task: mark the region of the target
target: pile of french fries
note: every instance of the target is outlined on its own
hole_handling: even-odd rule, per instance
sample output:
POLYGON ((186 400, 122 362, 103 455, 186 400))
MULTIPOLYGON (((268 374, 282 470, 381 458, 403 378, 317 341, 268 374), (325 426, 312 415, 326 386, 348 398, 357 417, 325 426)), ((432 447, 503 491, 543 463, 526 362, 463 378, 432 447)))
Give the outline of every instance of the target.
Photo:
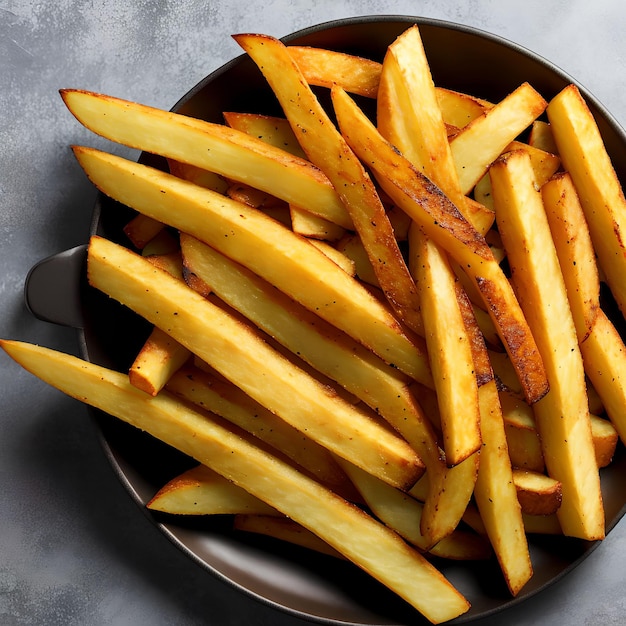
POLYGON ((67 107, 84 126, 106 139, 167 158, 169 173, 83 146, 73 150, 88 177, 101 192, 138 212, 125 228, 128 247, 94 235, 88 249, 88 282, 147 320, 154 328, 128 372, 116 372, 46 348, 6 340, 1 347, 26 369, 66 393, 140 428, 195 459, 199 465, 165 485, 147 505, 152 511, 180 515, 232 515, 234 530, 269 534, 353 562, 403 598, 434 624, 465 614, 471 604, 436 568, 431 557, 475 560, 496 557, 511 594, 516 596, 533 575, 527 535, 542 532, 598 541, 606 534, 599 470, 610 463, 620 439, 626 441, 626 347, 600 302, 600 280, 607 283, 620 310, 626 313, 626 258, 623 241, 626 202, 593 117, 576 86, 569 85, 548 102, 526 82, 498 103, 439 87, 433 82, 418 26, 408 27, 378 61, 326 50, 287 45, 267 35, 245 34, 234 38, 260 69, 281 106, 285 117, 224 110, 224 124, 210 123, 99 94, 75 90, 61 92, 67 107), (375 120, 363 113, 359 97, 375 101, 375 120), (330 90, 333 118, 315 93, 330 90))

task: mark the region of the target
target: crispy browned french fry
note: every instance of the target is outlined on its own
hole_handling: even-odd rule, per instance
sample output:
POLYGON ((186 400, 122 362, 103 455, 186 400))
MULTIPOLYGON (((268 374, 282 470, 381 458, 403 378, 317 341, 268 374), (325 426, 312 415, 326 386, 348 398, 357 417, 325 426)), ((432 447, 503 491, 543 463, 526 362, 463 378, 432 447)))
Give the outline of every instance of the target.
POLYGON ((374 472, 397 486, 408 487, 414 483, 421 470, 421 463, 412 448, 402 439, 376 423, 336 394, 330 394, 324 385, 293 364, 271 347, 253 329, 214 305, 176 279, 150 265, 145 259, 118 245, 99 237, 91 237, 88 253, 88 278, 91 285, 119 301, 153 324, 159 327, 204 360, 266 408, 275 413, 322 445, 374 472))
POLYGON ((102 192, 139 211, 150 215, 198 238, 257 273, 299 302, 368 347, 381 358, 417 380, 428 381, 430 374, 424 343, 419 337, 409 337, 389 310, 362 286, 310 243, 259 211, 255 211, 215 193, 151 168, 91 148, 75 147, 75 153, 90 179, 102 192))
POLYGON ((598 126, 578 88, 573 84, 566 87, 552 99, 547 109, 548 118, 561 160, 573 181, 586 217, 600 268, 622 313, 626 314, 626 259, 624 240, 626 236, 626 201, 623 191, 603 142, 598 126))
POLYGON ((463 595, 450 584, 441 573, 396 534, 357 508, 283 462, 253 445, 239 433, 235 434, 222 425, 191 409, 164 392, 153 398, 131 386, 126 376, 67 355, 37 346, 17 342, 1 341, 0 346, 25 369, 67 394, 111 414, 147 432, 216 471, 311 531, 401 597, 433 623, 445 622, 466 612, 470 605, 463 595))
POLYGON ((151 510, 176 515, 215 515, 249 513, 280 516, 279 512, 221 475, 204 465, 198 465, 175 477, 162 487, 146 504, 147 508, 151 510))
POLYGON ((416 289, 396 240, 393 229, 373 182, 362 164, 345 141, 309 86, 284 44, 279 40, 268 35, 235 35, 237 42, 257 64, 278 100, 301 145, 311 162, 321 169, 332 183, 351 218, 353 224, 360 237, 386 298, 401 321, 419 335, 423 332, 416 289))
POLYGON ((211 171, 233 180, 242 181, 348 228, 352 227, 352 223, 338 195, 326 177, 312 164, 254 137, 220 124, 215 124, 100 94, 77 90, 63 90, 62 96, 69 109, 80 122, 94 132, 119 143, 211 171))
POLYGON ((563 278, 540 194, 534 186, 534 175, 528 154, 522 150, 505 154, 493 164, 490 170, 498 225, 511 267, 512 278, 548 373, 550 391, 533 408, 539 431, 548 474, 562 483, 563 499, 558 515, 564 534, 592 540, 604 537, 604 515, 598 470, 593 446, 583 364, 563 278))
POLYGON ((374 172, 381 185, 398 206, 405 210, 430 238, 449 254, 476 283, 485 305, 512 360, 525 393, 531 404, 547 393, 548 385, 540 354, 511 286, 484 238, 462 215, 443 193, 416 169, 384 139, 370 121, 343 90, 333 89, 333 100, 340 127, 349 144, 354 148, 358 155, 374 172))

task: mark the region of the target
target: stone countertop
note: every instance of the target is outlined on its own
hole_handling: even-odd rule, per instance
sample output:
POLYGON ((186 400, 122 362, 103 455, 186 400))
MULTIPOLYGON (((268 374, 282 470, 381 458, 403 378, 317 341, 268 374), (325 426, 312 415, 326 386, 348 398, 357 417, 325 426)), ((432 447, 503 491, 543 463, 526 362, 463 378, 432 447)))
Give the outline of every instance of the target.
MULTIPOLYGON (((289 0, 208 2, 161 2, 110 0, 101 3, 73 0, 48 3, 24 0, 3 1, 0 10, 0 336, 34 342, 76 353, 76 332, 33 319, 23 304, 23 283, 30 267, 41 259, 86 241, 95 194, 70 153, 69 144, 94 141, 65 110, 57 91, 67 86, 98 91, 169 109, 192 85, 241 51, 228 35, 238 32, 258 32, 280 36, 317 23, 344 17, 372 14, 420 15, 474 26, 521 44, 557 64, 594 94, 623 126, 626 121, 626 15, 620 0, 482 1, 423 0, 419 3, 407 1, 289 0)), ((0 623, 6 626, 254 625, 294 626, 305 623, 251 599, 207 574, 168 541, 140 512, 110 468, 84 407, 38 382, 3 357, 0 369, 0 623)), ((483 626, 622 624, 626 621, 626 608, 623 590, 626 553, 626 525, 623 521, 580 567, 542 593, 500 615, 475 622, 483 626)))

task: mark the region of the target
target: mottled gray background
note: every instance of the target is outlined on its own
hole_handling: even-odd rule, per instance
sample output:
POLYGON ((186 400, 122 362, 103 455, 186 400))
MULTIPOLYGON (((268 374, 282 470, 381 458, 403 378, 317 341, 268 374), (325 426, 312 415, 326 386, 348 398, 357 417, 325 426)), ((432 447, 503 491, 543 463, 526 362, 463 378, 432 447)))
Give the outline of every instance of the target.
MULTIPOLYGON (((626 15, 622 0, 424 1, 285 0, 208 2, 106 0, 105 1, 0 1, 0 335, 76 352, 75 332, 34 320, 25 310, 22 297, 23 282, 29 268, 39 259, 86 241, 94 195, 68 150, 69 143, 98 143, 69 116, 56 92, 63 87, 93 89, 167 109, 206 74, 241 52, 228 35, 251 30, 279 36, 322 21, 363 14, 411 14, 456 21, 502 35, 548 58, 580 81, 608 107, 622 124, 626 122, 626 15)), ((302 623, 248 599, 206 574, 180 553, 141 515, 108 466, 84 408, 32 379, 3 357, 0 361, 0 625, 5 626, 241 625, 246 624, 295 626, 302 623)), ((546 592, 499 617, 480 622, 481 626, 542 624, 557 625, 625 624, 626 618, 625 594, 626 525, 624 521, 582 566, 546 592)))

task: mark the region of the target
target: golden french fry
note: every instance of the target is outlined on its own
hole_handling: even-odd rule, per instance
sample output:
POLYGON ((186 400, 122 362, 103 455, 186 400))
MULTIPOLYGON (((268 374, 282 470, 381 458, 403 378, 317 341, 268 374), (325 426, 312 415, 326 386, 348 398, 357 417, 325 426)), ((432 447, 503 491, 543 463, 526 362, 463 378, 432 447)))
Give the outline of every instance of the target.
POLYGON ((570 175, 563 171, 542 186, 541 190, 543 202, 557 252, 576 329, 579 343, 583 342, 592 330, 600 307, 600 284, 595 255, 586 220, 570 175))
POLYGON ((194 411, 164 392, 153 398, 131 386, 126 376, 71 356, 37 346, 11 341, 1 341, 0 346, 23 367, 49 384, 69 395, 98 408, 143 430, 211 468, 311 531, 401 597, 433 623, 445 622, 468 611, 470 604, 438 570, 394 533, 365 513, 290 466, 255 446, 239 434, 235 434, 203 414, 194 411))
POLYGON ((155 396, 165 385, 172 375, 182 367, 192 354, 189 350, 174 340, 166 333, 160 329, 155 327, 137 355, 129 370, 129 379, 132 384, 150 395, 155 396))
POLYGON ((415 333, 422 333, 422 326, 416 289, 396 240, 393 229, 373 182, 362 164, 352 151, 312 91, 284 44, 278 39, 262 35, 238 35, 234 38, 259 67, 279 102, 287 118, 297 134, 300 144, 312 163, 321 169, 332 183, 350 216, 353 224, 360 237, 385 296, 400 320, 415 333))
POLYGON ((228 514, 249 513, 280 516, 279 512, 232 482, 220 474, 203 465, 198 465, 174 478, 165 485, 147 502, 146 507, 151 510, 176 515, 221 515, 228 514))
POLYGON ((446 462, 450 465, 456 465, 479 450, 481 446, 478 386, 471 343, 456 296, 456 283, 446 257, 435 244, 416 228, 412 228, 409 237, 411 271, 415 277, 419 292, 426 341, 434 384, 436 388, 446 462))
POLYGON ((438 557, 459 560, 474 560, 487 558, 491 553, 490 546, 482 537, 456 529, 433 546, 429 538, 423 535, 420 528, 424 505, 409 495, 389 486, 349 463, 340 461, 340 463, 357 488, 374 515, 413 545, 438 557))
POLYGON ((528 138, 528 143, 532 146, 558 156, 558 149, 553 136, 551 128, 549 123, 543 120, 535 120, 531 126, 530 132, 528 138))
POLYGON ((517 292, 545 365, 551 390, 533 408, 539 431, 548 474, 562 483, 563 499, 558 515, 564 534, 591 540, 604 537, 604 515, 598 470, 593 446, 583 364, 565 286, 541 197, 534 185, 534 175, 528 154, 522 150, 505 154, 493 164, 490 170, 498 226, 506 251, 517 292))
POLYGON ((528 515, 551 515, 556 513, 561 505, 562 497, 562 487, 559 481, 550 477, 545 474, 529 470, 513 469, 513 478, 519 501, 523 512, 528 515))
POLYGON ((104 193, 125 204, 168 223, 183 232, 189 233, 254 271, 299 302, 368 347, 381 358, 417 380, 429 381, 430 373, 423 340, 418 337, 409 337, 390 311, 362 286, 310 243, 259 211, 249 209, 220 195, 178 179, 168 174, 94 149, 74 147, 75 154, 91 181, 104 193))
POLYGON ((622 313, 626 314, 626 259, 624 240, 626 236, 626 201, 623 191, 603 142, 597 123, 577 87, 572 84, 565 88, 552 99, 547 109, 548 118, 561 160, 573 181, 586 217, 600 268, 622 313))
POLYGON ((451 256, 475 282, 485 305, 512 360, 527 397, 532 404, 547 393, 548 386, 544 368, 534 340, 511 286, 484 238, 433 183, 421 174, 390 144, 380 134, 370 121, 344 91, 334 88, 332 94, 339 125, 347 140, 359 156, 374 172, 380 184, 397 205, 407 212, 429 237, 451 256))
POLYGON ((271 347, 252 329, 214 305, 175 278, 151 266, 145 259, 118 245, 99 237, 91 237, 88 253, 88 278, 91 285, 127 306, 139 315, 166 332, 212 366, 265 407, 322 445, 374 472, 397 486, 408 487, 414 483, 421 470, 421 463, 412 449, 406 442, 370 419, 336 394, 329 394, 327 387, 293 364, 271 347))
POLYGON ((254 137, 220 124, 215 124, 100 94, 77 90, 63 90, 62 96, 70 111, 85 127, 113 141, 211 171, 233 180, 244 182, 348 228, 352 227, 351 221, 336 192, 326 177, 312 164, 254 137))
POLYGON ((486 112, 483 116, 477 118, 452 138, 450 144, 463 193, 469 193, 486 172, 490 165, 501 154, 505 147, 536 120, 546 108, 547 103, 540 94, 527 83, 523 83, 513 92, 486 112))
POLYGON ((233 523, 233 529, 239 531, 260 534, 284 541, 337 558, 344 558, 342 554, 335 550, 324 541, 301 525, 286 517, 279 517, 274 515, 247 513, 239 513, 234 516, 233 523))
POLYGON ((339 491, 344 489, 345 476, 328 450, 321 446, 261 405, 230 382, 223 380, 197 368, 187 366, 172 376, 166 387, 169 392, 227 420, 253 435, 286 456, 321 482, 339 491))

